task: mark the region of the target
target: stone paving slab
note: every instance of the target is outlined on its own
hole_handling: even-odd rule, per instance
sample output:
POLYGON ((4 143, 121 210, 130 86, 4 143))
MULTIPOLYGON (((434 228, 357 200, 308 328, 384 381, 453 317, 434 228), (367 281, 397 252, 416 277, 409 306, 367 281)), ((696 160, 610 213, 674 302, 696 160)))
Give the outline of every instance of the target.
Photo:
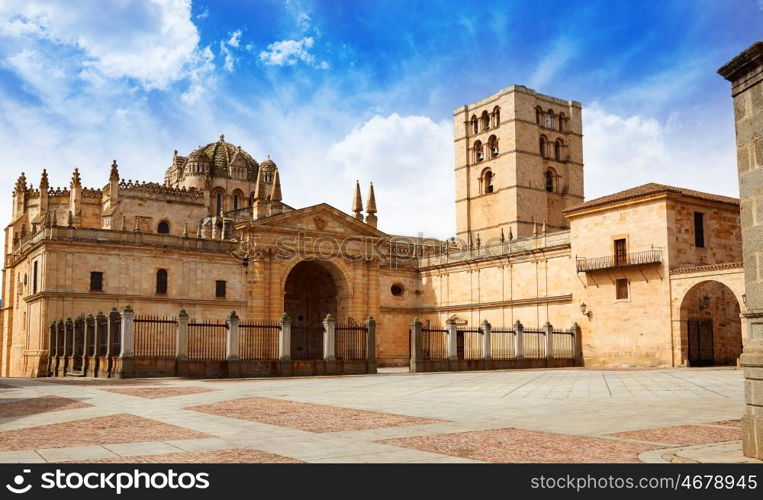
POLYGON ((208 437, 206 434, 128 414, 116 414, 110 416, 46 425, 11 431, 0 432, 0 451, 13 451, 27 449, 55 448, 144 441, 159 441, 165 439, 188 439, 208 437))
POLYGON ((148 464, 155 463, 202 463, 206 464, 219 463, 302 463, 297 460, 268 453, 262 451, 243 448, 198 452, 185 452, 165 454, 154 454, 142 456, 107 458, 83 461, 79 463, 144 463, 148 464))
POLYGON ((32 398, 27 398, 0 400, 0 420, 8 418, 37 414, 55 411, 59 411, 89 407, 93 405, 79 401, 53 395, 48 395, 32 398))
POLYGON ((741 439, 741 428, 730 427, 691 425, 665 427, 636 431, 616 433, 612 435, 621 438, 664 443, 673 443, 676 445, 692 445, 714 443, 741 439))
POLYGON ((94 459, 113 458, 118 458, 118 455, 112 452, 106 448, 101 446, 85 446, 81 447, 53 448, 45 448, 36 450, 38 454, 48 462, 76 462, 94 459))
POLYGON ((187 408, 191 410, 234 418, 249 420, 318 433, 386 427, 433 423, 438 421, 400 415, 305 403, 258 397, 226 401, 210 405, 202 405, 187 408))
POLYGON ((24 450, 22 451, 0 452, 0 463, 46 463, 45 459, 33 450, 24 450))
POLYGON ((214 391, 214 389, 201 387, 162 387, 156 388, 150 387, 148 388, 129 388, 107 389, 102 389, 105 391, 130 396, 148 399, 157 399, 166 398, 196 394, 214 391))
POLYGON ((509 428, 495 430, 425 436, 386 440, 383 443, 453 456, 498 463, 619 463, 638 462, 638 454, 654 448, 654 445, 551 433, 509 428))

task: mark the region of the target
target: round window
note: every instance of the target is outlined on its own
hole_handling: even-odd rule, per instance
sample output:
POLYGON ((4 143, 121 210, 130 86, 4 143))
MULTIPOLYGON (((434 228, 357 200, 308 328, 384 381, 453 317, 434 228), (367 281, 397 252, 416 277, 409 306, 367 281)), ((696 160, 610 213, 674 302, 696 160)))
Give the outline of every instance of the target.
POLYGON ((403 296, 405 292, 405 288, 402 285, 398 284, 393 284, 390 290, 392 295, 395 296, 403 296))

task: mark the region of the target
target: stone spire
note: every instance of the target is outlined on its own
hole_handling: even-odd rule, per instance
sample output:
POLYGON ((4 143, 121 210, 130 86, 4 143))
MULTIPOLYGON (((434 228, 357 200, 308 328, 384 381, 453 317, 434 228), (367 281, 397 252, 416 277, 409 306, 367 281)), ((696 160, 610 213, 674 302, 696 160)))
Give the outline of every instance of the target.
POLYGON ((262 169, 260 169, 257 176, 256 185, 254 195, 254 201, 264 201, 267 196, 264 175, 262 169))
POLYGON ((44 190, 46 193, 49 187, 49 182, 48 175, 46 169, 43 169, 40 182, 40 186, 39 184, 41 194, 44 190))
POLYGON ((113 160, 111 167, 109 181, 112 182, 119 182, 120 179, 118 167, 116 160, 113 160))
POLYGON ((20 193, 22 193, 26 191, 27 187, 27 180, 24 172, 22 172, 16 183, 15 188, 15 192, 20 193))
POLYGON ((355 218, 363 222, 363 217, 362 213, 363 209, 363 205, 362 200, 360 188, 359 181, 356 180, 355 192, 354 195, 352 209, 355 218))
POLYGON ((365 223, 375 228, 377 227, 378 219, 376 215, 377 210, 374 190, 372 181, 369 186, 368 196, 367 200, 366 209, 366 216, 365 223))
POLYGON ((270 215, 269 210, 268 194, 266 191, 265 175, 261 167, 258 172, 256 185, 253 202, 252 210, 253 218, 256 219, 270 215))
POLYGON ((81 179, 79 171, 77 167, 75 167, 70 185, 71 188, 81 188, 81 179))
POLYGON ((501 227, 500 240, 502 243, 505 242, 505 235, 503 227, 502 229, 501 227))

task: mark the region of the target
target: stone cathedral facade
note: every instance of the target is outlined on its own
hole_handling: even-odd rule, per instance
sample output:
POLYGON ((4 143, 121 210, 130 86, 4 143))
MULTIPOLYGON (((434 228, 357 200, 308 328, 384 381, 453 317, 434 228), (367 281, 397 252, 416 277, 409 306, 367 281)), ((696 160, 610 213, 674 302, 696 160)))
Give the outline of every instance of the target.
POLYGON ((373 316, 377 323, 376 353, 380 366, 408 364, 410 323, 416 317, 434 324, 478 325, 485 319, 493 325, 581 326, 584 364, 595 366, 677 366, 737 363, 744 337, 738 313, 744 298, 739 200, 672 186, 648 184, 600 198, 585 201, 581 105, 515 85, 454 111, 456 238, 444 241, 387 234, 379 230, 375 195, 372 184, 364 197, 356 184, 350 213, 326 204, 298 208, 286 203, 277 165, 270 158, 260 161, 223 137, 184 156, 175 151, 162 183, 122 180, 116 161, 104 173, 108 183, 99 188, 85 188, 76 168, 68 188, 51 188, 45 171, 36 173, 37 187, 22 173, 13 190, 13 217, 5 229, 0 348, 0 376, 37 376, 46 362, 48 325, 55 319, 130 305, 137 313, 173 317, 183 308, 193 318, 224 318, 233 310, 248 321, 272 321, 287 313, 295 331, 316 329, 327 313, 344 322, 373 316))

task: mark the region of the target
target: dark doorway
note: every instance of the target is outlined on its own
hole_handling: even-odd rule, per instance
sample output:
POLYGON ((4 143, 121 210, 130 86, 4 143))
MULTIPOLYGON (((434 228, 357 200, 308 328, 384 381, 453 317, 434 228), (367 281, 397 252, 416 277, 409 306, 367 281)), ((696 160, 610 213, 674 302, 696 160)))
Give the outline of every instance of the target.
POLYGON ((713 320, 688 320, 688 358, 690 366, 710 366, 714 364, 713 327, 713 320))
POLYGON ((321 359, 323 355, 323 321, 329 313, 337 320, 337 287, 331 273, 322 263, 314 261, 304 261, 296 265, 289 274, 286 281, 284 303, 286 312, 292 320, 291 357, 295 360, 302 360, 321 359))

